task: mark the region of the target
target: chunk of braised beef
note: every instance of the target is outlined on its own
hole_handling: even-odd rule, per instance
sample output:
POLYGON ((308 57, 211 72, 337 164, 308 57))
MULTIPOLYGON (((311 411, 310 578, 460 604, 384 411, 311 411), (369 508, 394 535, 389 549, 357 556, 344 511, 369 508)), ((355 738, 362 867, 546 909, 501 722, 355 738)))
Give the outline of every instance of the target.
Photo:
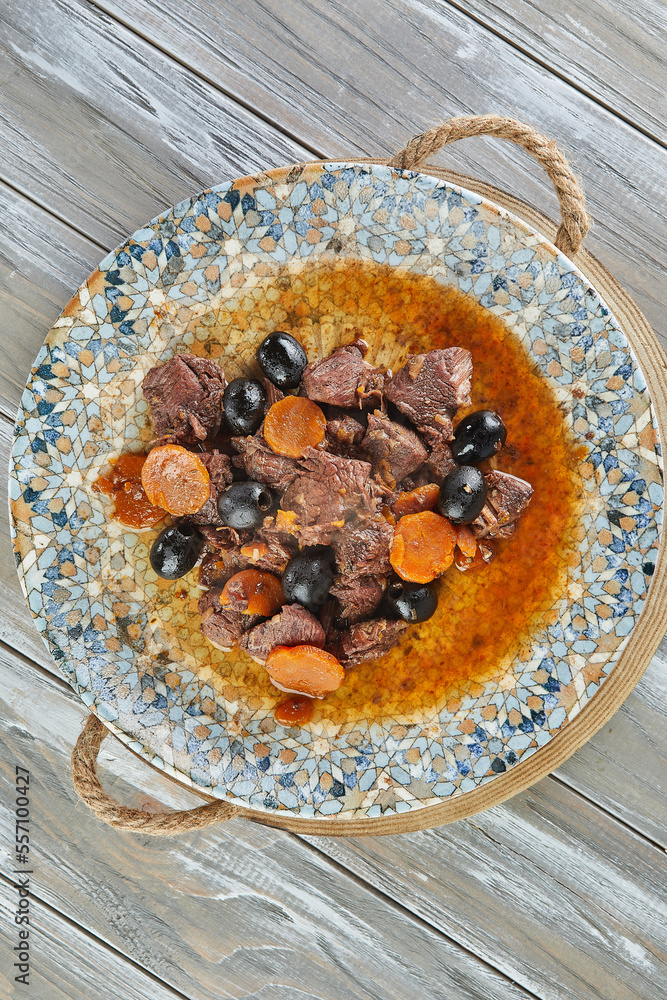
POLYGON ((423 465, 410 476, 405 477, 401 483, 400 488, 392 494, 391 498, 385 502, 391 507, 401 493, 412 491, 431 482, 432 478, 429 469, 427 465, 423 465))
POLYGON ((371 614, 378 606, 383 599, 386 577, 379 577, 363 575, 350 577, 341 576, 334 584, 330 591, 331 595, 337 598, 340 606, 339 617, 346 620, 350 623, 355 623, 371 614))
POLYGON ((232 482, 233 478, 231 468, 231 459, 229 455, 222 453, 215 449, 214 451, 198 453, 199 460, 206 466, 211 482, 219 492, 223 490, 232 482))
POLYGON ((217 501, 220 494, 233 480, 230 457, 218 451, 198 453, 198 456, 209 472, 210 482, 210 496, 200 510, 190 516, 189 520, 198 525, 213 525, 218 526, 222 524, 217 507, 217 501))
POLYGON ((458 347, 453 347, 408 357, 407 363, 385 386, 385 394, 418 428, 431 427, 438 430, 448 440, 452 435, 452 418, 460 406, 469 404, 472 372, 472 357, 469 351, 458 347))
POLYGON ((302 382, 302 386, 307 396, 313 400, 338 406, 342 408, 361 408, 365 406, 377 406, 381 404, 385 377, 384 372, 375 368, 363 359, 368 347, 363 341, 357 341, 351 344, 339 347, 328 357, 318 362, 312 362, 305 369, 302 382))
POLYGON ((469 526, 477 538, 490 537, 508 538, 513 534, 515 523, 528 506, 533 494, 533 488, 528 482, 508 473, 493 470, 484 474, 484 482, 486 490, 486 503, 480 514, 469 526))
POLYGON ((365 428, 360 422, 347 415, 327 421, 326 429, 326 443, 327 450, 335 454, 356 457, 356 453, 365 433, 365 428))
POLYGON ((238 532, 234 529, 227 526, 202 525, 198 529, 204 537, 208 545, 214 549, 232 549, 247 543, 253 534, 249 531, 244 531, 238 532))
POLYGON ((296 460, 278 455, 268 446, 261 429, 255 435, 247 437, 232 437, 232 445, 240 454, 231 459, 235 466, 243 469, 249 478, 266 484, 280 491, 284 490, 294 479, 299 471, 296 460))
POLYGON ((244 632, 254 627, 261 618, 257 615, 247 616, 236 610, 209 605, 202 613, 200 628, 205 637, 215 646, 224 651, 228 651, 241 642, 244 632))
POLYGON ((319 610, 318 615, 319 620, 326 634, 333 624, 334 620, 338 614, 338 604, 336 600, 331 598, 325 602, 319 610))
POLYGON ((212 588, 223 586, 229 578, 240 570, 247 568, 251 565, 250 561, 242 552, 242 548, 251 542, 252 533, 248 531, 238 532, 228 527, 215 528, 211 525, 203 525, 198 529, 204 537, 208 550, 200 565, 198 582, 200 586, 212 588))
POLYGON ((420 467, 427 458, 427 451, 418 435, 412 430, 393 421, 378 410, 368 416, 368 426, 360 446, 368 455, 372 464, 373 472, 378 476, 392 489, 406 477, 420 467))
POLYGON ((237 560, 235 551, 222 550, 218 552, 210 552, 204 556, 199 568, 198 582, 200 587, 212 589, 222 588, 227 581, 243 567, 237 560))
POLYGON ((243 546, 243 552, 248 564, 261 570, 281 576, 290 560, 297 550, 297 541, 292 537, 285 537, 283 533, 277 533, 269 528, 262 528, 253 535, 253 540, 243 546))
POLYGON ((391 572, 390 549, 394 535, 393 528, 382 515, 376 517, 360 520, 348 525, 334 536, 332 544, 339 571, 346 579, 358 576, 382 576, 391 572))
POLYGON ((194 524, 201 526, 218 526, 222 524, 217 507, 217 492, 211 483, 209 497, 199 511, 189 516, 189 520, 194 524))
POLYGON ((181 445, 214 437, 219 432, 222 416, 222 397, 227 383, 223 369, 213 361, 187 354, 179 354, 166 362, 151 368, 143 379, 142 390, 149 403, 156 436, 181 445))
POLYGON ((423 433, 429 451, 426 465, 433 482, 440 484, 452 469, 456 468, 457 464, 453 458, 450 446, 441 433, 427 428, 423 433))
POLYGON ((274 403, 284 398, 284 393, 265 376, 263 380, 266 396, 265 413, 269 410, 274 403))
POLYGON ((399 620, 390 620, 379 618, 359 622, 342 632, 340 638, 341 661, 347 667, 368 660, 377 659, 386 653, 398 640, 401 634, 408 626, 407 622, 399 620))
POLYGON ((325 642, 325 631, 320 622, 313 614, 299 604, 284 605, 278 614, 267 621, 256 625, 242 636, 241 644, 255 660, 264 663, 271 650, 277 646, 312 645, 322 649, 325 642))
POLYGON ((222 592, 222 585, 217 585, 219 586, 213 587, 200 596, 198 603, 198 610, 201 616, 210 609, 216 610, 220 608, 220 596, 222 592))
POLYGON ((298 541, 300 547, 303 548, 319 546, 329 546, 334 536, 339 528, 339 522, 334 523, 328 523, 299 526, 296 527, 294 536, 298 541))
POLYGON ((299 474, 287 488, 281 502, 281 508, 296 513, 299 525, 329 524, 334 523, 338 528, 344 522, 357 516, 368 516, 376 512, 378 499, 381 492, 376 484, 370 480, 371 467, 369 463, 334 455, 328 452, 308 447, 303 458, 298 461, 299 474))

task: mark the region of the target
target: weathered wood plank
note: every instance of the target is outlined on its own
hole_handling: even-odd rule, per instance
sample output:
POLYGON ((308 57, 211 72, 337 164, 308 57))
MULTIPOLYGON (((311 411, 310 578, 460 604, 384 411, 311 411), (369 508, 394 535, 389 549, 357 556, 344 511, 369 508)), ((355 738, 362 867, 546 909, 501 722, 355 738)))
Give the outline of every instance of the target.
POLYGON ((314 846, 403 904, 432 925, 447 929, 462 945, 493 964, 525 988, 549 1000, 656 1000, 667 971, 667 901, 664 891, 664 852, 639 838, 554 781, 545 780, 505 803, 463 822, 406 837, 313 840, 314 846))
POLYGON ((667 640, 664 640, 636 688, 611 720, 555 773, 560 780, 667 850, 667 640))
MULTIPOLYGON (((205 78, 326 156, 380 155, 396 152, 411 135, 453 114, 500 113, 522 118, 559 141, 583 179, 595 225, 587 245, 628 289, 657 330, 664 335, 664 265, 667 252, 667 221, 654 210, 661 200, 661 179, 667 168, 667 152, 450 4, 432 0, 358 0, 353 4, 324 4, 315 0, 273 0, 267 3, 235 3, 223 13, 216 0, 97 0, 98 6, 178 58, 205 78)), ((558 210, 549 183, 532 161, 505 142, 475 139, 448 148, 437 161, 511 191, 554 217, 558 210)), ((644 91, 640 76, 637 94, 644 91)), ((562 5, 552 15, 560 17, 562 5)))
POLYGON ((310 152, 225 96, 221 92, 87 4, 65 0, 47 4, 31 0, 21 0, 0 10, 0 71, 3 81, 3 99, 0 111, 0 133, 3 143, 2 178, 109 249, 168 206, 217 182, 270 166, 309 158, 310 152))
MULTIPOLYGON (((623 788, 621 782, 623 782, 627 783, 633 779, 634 777, 635 786, 635 790, 637 786, 637 775, 628 775, 627 769, 625 765, 623 765, 620 769, 618 775, 619 781, 618 785, 621 796, 622 797, 623 788)), ((605 790, 605 789, 601 787, 606 784, 604 771, 600 775, 600 785, 602 790, 602 794, 604 794, 605 790)), ((640 758, 637 765, 640 775, 641 778, 644 779, 644 776, 642 768, 642 759, 640 758)), ((630 257, 630 255, 635 252, 634 251, 632 244, 632 238, 630 241, 630 247, 626 246, 626 251, 630 257)), ((645 800, 643 796, 642 795, 638 795, 636 800, 642 804, 642 808, 645 808, 644 804, 645 800)), ((623 805, 623 807, 627 812, 631 812, 632 800, 630 800, 630 801, 627 805, 623 805)), ((600 765, 606 768, 607 764, 607 757, 605 756, 601 758, 600 765)), ((641 952, 638 952, 635 948, 635 957, 640 963, 641 965, 641 952), (639 956, 639 958, 636 957, 639 956)), ((635 262, 628 261, 627 266, 631 269, 637 266, 633 263, 635 262)), ((643 707, 640 706, 640 708, 637 714, 637 719, 638 721, 641 717, 640 712, 644 711, 643 707)), ((145 220, 142 217, 141 219, 137 219, 133 221, 133 225, 143 221, 145 220)), ((664 809, 664 800, 662 800, 658 799, 658 805, 663 807, 662 808, 664 809)), ((485 110, 485 108, 478 106, 480 105, 475 105, 475 110, 485 110)), ((505 989, 501 987, 499 990, 499 993, 503 994, 507 993, 505 989)), ((404 874, 406 870, 409 872, 410 868, 409 869, 405 863, 404 866, 404 874)), ((650 742, 651 744, 650 738, 647 743, 647 749, 650 750, 650 742)), ((385 868, 392 863, 390 860, 387 860, 386 863, 385 868)), ((495 154, 492 150, 489 158, 491 159, 495 154)), ((594 793, 596 795, 600 794, 600 790, 595 790, 594 793)), ((239 170, 236 172, 245 172, 245 170, 239 170)), ((514 176, 515 178, 519 175, 515 172, 514 176)), ((75 283, 72 284, 72 291, 75 286, 75 283)), ((634 732, 633 734, 633 738, 635 738, 636 734, 634 732)), ((582 753, 587 751, 589 749, 587 748, 586 748, 582 753)), ((275 996, 275 990, 272 990, 272 992, 275 996)), ((172 29, 173 27, 175 22, 172 22, 172 29)), ((611 739, 613 744, 613 733, 611 739)), ((477 170, 478 173, 481 173, 481 170, 477 170)), ((156 207, 161 207, 161 202, 160 204, 156 207)), ((465 167, 461 167, 461 169, 466 169, 465 167)), ((634 722, 632 728, 630 729, 634 729, 634 722)), ((319 44, 322 45, 322 43, 320 40, 319 44)), ((88 111, 88 115, 92 112, 88 111)), ((131 228, 132 227, 128 226, 127 229, 131 228)), ((368 150, 371 151, 375 151, 372 149, 368 150)), ((386 75, 385 77, 385 81, 387 79, 386 75)), ((649 795, 649 797, 649 802, 651 799, 649 795)), ((36 642, 39 642, 38 638, 36 642)), ((636 695, 631 696, 634 698, 635 696, 636 695)), ((620 764, 623 764, 622 760, 620 764)), ((546 87, 545 89, 545 94, 546 92, 546 87)), ((650 729, 649 731, 649 736, 650 734, 650 729)), ((584 781, 585 779, 585 774, 584 776, 584 781)), ((659 787, 658 789, 658 794, 659 792, 659 787)), ((298 133, 296 134, 300 134, 302 133, 298 133)), ((176 200, 174 199, 172 198, 172 200, 176 200)), ((41 343, 41 339, 40 337, 40 341, 41 343)), ((617 273, 619 273, 618 270, 617 273)), ((636 291, 635 294, 637 294, 636 291)), ((39 344, 36 345, 39 346, 39 344)), ((289 989, 289 987, 286 988, 289 989)), ((264 992, 263 989, 262 992, 264 992)), ((400 139, 399 142, 401 141, 400 139)), ((203 185, 198 185, 201 186, 203 185)), ((193 189, 188 189, 191 190, 193 189)), ((569 762, 568 765, 569 767, 569 762)))
MULTIPOLYGON (((37 897, 186 997, 302 997, 314 1000, 353 1000, 361 997, 427 1000, 530 999, 525 991, 351 875, 291 834, 238 820, 173 839, 124 833, 100 823, 75 795, 69 758, 85 712, 73 692, 0 646, 0 731, 5 745, 0 768, 0 837, 5 857, 9 856, 15 764, 31 770, 30 824, 33 889, 37 897)), ((170 806, 195 804, 195 796, 173 784, 111 738, 106 740, 99 758, 105 786, 121 800, 140 809, 158 797, 170 806)))
MULTIPOLYGON (((14 918, 18 896, 15 887, 0 878, 0 935, 7 959, 0 970, 0 995, 6 998, 28 997, 32 1000, 110 1000, 147 1000, 178 1000, 183 996, 120 956, 103 943, 35 898, 30 899, 30 927, 29 950, 31 954, 28 985, 13 980, 21 971, 13 968, 15 956, 9 957, 19 943, 14 918)), ((197 993, 187 993, 195 998, 197 993)))
POLYGON ((0 410, 13 420, 22 392, 36 355, 52 325, 77 288, 105 255, 106 250, 81 235, 4 185, 0 184, 0 327, 2 333, 2 350, 0 354, 0 410))
POLYGON ((665 117, 665 92, 667 88, 667 49, 664 43, 667 31, 666 7, 658 0, 642 0, 642 4, 632 5, 622 0, 567 0, 556 5, 545 0, 469 0, 463 5, 457 0, 447 1, 478 18, 512 43, 539 60, 553 72, 565 77, 585 92, 663 143, 667 142, 667 121, 665 117))

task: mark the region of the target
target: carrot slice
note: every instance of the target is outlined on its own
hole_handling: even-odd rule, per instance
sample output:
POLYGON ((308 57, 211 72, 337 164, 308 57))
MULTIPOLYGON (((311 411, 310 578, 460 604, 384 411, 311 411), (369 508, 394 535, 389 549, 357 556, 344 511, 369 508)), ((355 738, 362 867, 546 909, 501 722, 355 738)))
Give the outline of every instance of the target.
POLYGON ((266 668, 273 684, 280 689, 290 693, 303 694, 313 698, 321 698, 338 688, 343 681, 345 674, 344 669, 336 657, 312 645, 301 645, 296 647, 278 646, 271 650, 266 661, 266 668))
POLYGON ((141 480, 143 488, 150 502, 174 515, 181 516, 197 512, 210 497, 210 478, 207 470, 197 455, 178 445, 168 444, 153 448, 146 459, 141 472, 141 480))
POLYGON ((477 548, 477 541, 472 531, 468 525, 457 525, 456 528, 457 535, 456 546, 465 557, 474 558, 477 548))
POLYGON ((220 596, 220 605, 248 615, 258 614, 265 617, 273 616, 285 602, 280 580, 272 574, 253 569, 240 571, 230 578, 225 585, 220 596))
POLYGON ((289 395, 274 403, 266 414, 264 425, 264 437, 273 451, 282 456, 298 458, 303 456, 308 446, 316 447, 323 441, 326 430, 326 418, 321 408, 309 398, 289 395))
POLYGON ((447 519, 430 511, 403 516, 396 526, 390 552, 390 563, 401 578, 411 582, 428 583, 444 572, 452 564, 456 539, 456 531, 447 519))
POLYGON ((92 488, 94 492, 106 494, 114 500, 114 519, 128 526, 141 528, 154 526, 166 517, 166 511, 153 505, 149 500, 141 483, 141 472, 146 459, 145 454, 128 453, 120 455, 113 463, 109 476, 101 476, 93 483, 92 488))
POLYGON ((409 492, 400 493, 397 499, 392 506, 392 511, 398 518, 408 514, 418 513, 425 510, 433 510, 436 506, 439 493, 439 486, 436 484, 428 483, 409 492))

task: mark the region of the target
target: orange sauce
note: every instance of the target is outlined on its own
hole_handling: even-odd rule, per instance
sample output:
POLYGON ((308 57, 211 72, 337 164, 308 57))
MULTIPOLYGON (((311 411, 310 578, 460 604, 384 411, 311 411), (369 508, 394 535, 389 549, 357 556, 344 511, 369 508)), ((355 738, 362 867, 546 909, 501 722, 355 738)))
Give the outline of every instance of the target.
POLYGON ((301 696, 292 696, 278 705, 275 711, 275 718, 280 724, 288 726, 301 725, 311 720, 313 713, 313 699, 301 696))
POLYGON ((141 472, 146 456, 142 454, 122 454, 111 463, 111 469, 108 475, 98 477, 92 487, 95 492, 107 495, 114 501, 114 518, 127 526, 145 528, 154 526, 167 516, 166 511, 153 505, 148 499, 141 483, 141 472))

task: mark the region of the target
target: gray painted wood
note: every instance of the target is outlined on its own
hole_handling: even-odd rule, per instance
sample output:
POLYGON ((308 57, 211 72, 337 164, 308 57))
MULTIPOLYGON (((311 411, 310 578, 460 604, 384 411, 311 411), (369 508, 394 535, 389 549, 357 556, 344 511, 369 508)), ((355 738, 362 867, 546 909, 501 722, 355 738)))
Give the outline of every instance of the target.
POLYGON ((0 8, 0 64, 3 82, 0 130, 4 149, 0 177, 109 249, 172 204, 219 181, 311 156, 307 150, 229 99, 213 87, 85 3, 67 0, 45 4, 38 0, 20 0, 0 8))
POLYGON ((667 142, 667 119, 665 113, 665 93, 667 89, 667 9, 661 0, 643 0, 638 4, 630 4, 623 0, 562 0, 557 5, 544 0, 467 0, 465 5, 456 0, 449 0, 543 63, 552 72, 561 75, 663 144, 667 142))
MULTIPOLYGON (((30 816, 34 894, 38 898, 118 953, 118 974, 132 961, 186 997, 292 997, 307 1000, 352 1000, 359 998, 433 1000, 497 1000, 529 1000, 529 995, 485 963, 350 874, 294 835, 236 820, 174 838, 157 838, 118 831, 102 825, 77 797, 71 782, 70 753, 86 713, 74 693, 45 673, 0 646, 0 731, 4 745, 0 770, 0 836, 4 857, 9 856, 13 776, 16 763, 31 770, 30 816)), ((195 804, 196 798, 150 768, 110 737, 100 753, 100 768, 106 787, 119 799, 140 809, 158 800, 173 806, 195 804)))
MULTIPOLYGON (((204 78, 326 156, 381 155, 396 152, 410 136, 453 114, 499 113, 519 117, 558 140, 583 180, 595 225, 587 244, 632 294, 657 330, 667 335, 662 304, 665 294, 664 260, 667 249, 667 222, 655 208, 661 203, 667 152, 486 28, 443 0, 357 0, 353 3, 325 3, 320 0, 275 0, 228 3, 224 17, 216 0, 97 0, 98 5, 166 51, 177 51, 180 58, 204 78)), ((499 141, 476 139, 457 144, 437 156, 438 163, 497 184, 555 217, 558 208, 548 181, 526 155, 499 141)), ((640 101, 648 86, 643 76, 636 81, 635 99, 640 101)), ((564 5, 552 8, 557 18, 564 5)))
MULTIPOLYGON (((477 996, 490 996, 501 983, 467 963, 471 952, 539 998, 653 999, 650 986, 664 973, 664 853, 604 815, 566 788, 548 779, 502 806, 438 831, 392 837, 333 840, 303 838, 238 821, 164 841, 104 828, 76 798, 70 780, 69 755, 84 714, 73 691, 5 649, 0 649, 0 726, 6 746, 3 760, 28 766, 36 783, 31 818, 37 896, 187 995, 188 977, 195 977, 208 996, 222 996, 220 983, 231 979, 257 990, 262 984, 260 968, 299 969, 299 979, 277 979, 283 985, 308 986, 315 996, 397 996, 457 996, 456 981, 477 996), (380 897, 349 878, 348 869, 381 891, 380 897), (420 917, 425 923, 413 926, 391 899, 420 917), (451 937, 464 947, 463 954, 450 946, 451 937), (440 927, 442 939, 426 928, 440 927), (387 984, 373 993, 372 982, 387 984)), ((138 807, 187 805, 196 798, 144 764, 110 737, 104 742, 99 762, 105 785, 119 800, 138 807)), ((8 810, 9 793, 3 792, 0 809, 8 810)), ((505 982, 499 995, 514 996, 505 982)))
MULTIPOLYGON (((607 47, 597 60, 564 16, 579 7, 580 26, 588 25, 581 0, 566 0, 554 13, 544 0, 450 4, 427 0, 358 0, 350 5, 311 0, 254 0, 221 6, 210 0, 98 0, 113 18, 75 0, 24 0, 0 11, 0 71, 3 81, 0 176, 46 209, 0 187, 0 337, 0 410, 11 417, 36 350, 61 308, 104 251, 158 211, 214 181, 309 156, 392 153, 409 135, 452 113, 501 112, 525 118, 559 139, 583 175, 596 224, 589 245, 620 279, 662 333, 667 227, 657 206, 666 162, 663 150, 600 106, 600 101, 650 133, 656 117, 654 81, 665 61, 639 31, 644 13, 605 3, 607 47), (540 34, 543 17, 560 40, 564 57, 553 69, 574 81, 555 80, 540 34), (465 16, 468 9, 489 22, 489 29, 465 16), (618 76, 607 74, 605 59, 618 62, 618 76)), ((447 828, 422 834, 345 842, 305 840, 237 822, 166 843, 106 829, 76 798, 69 780, 69 755, 84 713, 77 698, 56 674, 20 593, 3 525, 0 558, 0 638, 36 663, 6 648, 0 689, 12 692, 0 726, 4 762, 22 753, 42 782, 38 832, 50 942, 42 947, 52 967, 100 969, 118 996, 147 995, 287 997, 370 996, 653 998, 665 979, 663 891, 664 856, 646 838, 665 846, 667 803, 664 793, 667 648, 663 648, 616 717, 552 777, 502 807, 447 828), (165 985, 141 979, 143 960, 165 985)), ((535 167, 505 144, 476 140, 445 151, 439 161, 494 182, 554 214, 556 200, 535 167)), ((189 806, 199 801, 108 738, 100 755, 107 788, 134 806, 189 806)), ((48 972, 43 996, 101 995, 83 974, 84 990, 48 972)), ((0 418, 0 464, 5 462, 11 426, 0 418)))
POLYGON ((81 235, 14 191, 0 183, 0 335, 2 342, 0 353, 0 412, 13 419, 35 357, 52 325, 77 288, 98 264, 107 251, 81 235))
MULTIPOLYGON (((7 322, 2 331, 13 347, 0 360, 0 407, 10 414, 7 380, 18 389, 51 323, 83 278, 110 247, 167 204, 226 176, 310 155, 303 145, 292 144, 259 118, 235 116, 218 91, 159 54, 111 21, 76 5, 38 5, 39 39, 32 38, 30 0, 21 0, 27 7, 19 28, 9 25, 1 61, 9 75, 0 126, 9 140, 1 167, 10 181, 89 234, 100 249, 4 188, 1 192, 3 249, 0 265, 7 322), (66 54, 78 44, 83 56, 73 66, 66 54), (233 135, 221 157, 216 142, 224 135, 233 135), (80 142, 95 120, 95 141, 80 142), (191 108, 205 105, 207 114, 193 115, 191 108), (59 111, 39 103, 57 100, 59 111), (151 114, 152 101, 164 114, 151 114), (15 355, 19 371, 10 370, 15 355), (104 58, 96 51, 104 41, 104 58)), ((460 42, 462 26, 450 19, 438 24, 438 36, 457 52, 444 79, 425 80, 410 104, 409 121, 388 123, 370 91, 363 115, 347 91, 343 108, 333 89, 334 68, 367 66, 368 86, 384 87, 388 102, 399 101, 389 85, 389 70, 353 18, 349 25, 312 13, 318 29, 310 40, 315 48, 301 54, 301 61, 287 59, 287 47, 306 43, 291 38, 300 16, 307 25, 307 10, 292 0, 276 19, 254 8, 255 20, 250 26, 247 4, 234 20, 234 38, 228 46, 205 47, 229 28, 226 21, 216 27, 214 8, 204 8, 192 28, 185 17, 167 19, 143 7, 133 19, 160 42, 160 29, 174 34, 193 70, 228 88, 235 75, 227 64, 232 52, 245 73, 246 91, 257 100, 266 100, 283 128, 299 128, 309 143, 334 151, 392 151, 415 129, 442 116, 443 95, 434 94, 436 84, 477 95, 471 104, 446 102, 450 110, 509 110, 490 92, 485 106, 480 98, 496 80, 479 80, 480 60, 466 57, 460 42), (300 95, 289 69, 300 72, 301 121, 296 122, 285 103, 300 95), (262 52, 262 45, 276 57, 284 56, 282 77, 262 52), (262 90, 270 76, 270 96, 262 90)), ((602 255, 662 333, 665 329, 661 301, 665 287, 663 262, 667 254, 667 223, 654 209, 667 156, 654 145, 588 103, 571 110, 584 99, 552 78, 530 79, 540 70, 497 39, 478 37, 482 28, 467 22, 468 45, 479 55, 483 45, 500 46, 496 62, 500 82, 518 77, 523 89, 543 101, 555 133, 570 143, 585 180, 592 208, 598 207, 597 235, 610 244, 602 255), (560 121, 552 121, 561 97, 560 121)), ((505 143, 475 140, 448 149, 441 159, 502 184, 555 211, 548 181, 505 143)), ((405 26, 389 6, 382 10, 394 49, 416 62, 414 34, 426 32, 425 13, 406 3, 401 11, 405 26)), ((369 18, 376 0, 362 0, 369 18)), ((425 69, 409 64, 419 78, 425 69)))
POLYGON ((620 709, 596 735, 555 772, 558 779, 667 850, 667 640, 663 640, 659 649, 638 685, 620 709))
POLYGON ((506 803, 451 826, 402 837, 313 841, 316 847, 381 890, 397 898, 428 923, 443 928, 466 948, 500 968, 518 984, 548 1000, 657 1000, 667 972, 667 905, 664 852, 614 822, 602 823, 595 808, 554 781, 544 780, 506 803))
POLYGON ((17 896, 16 889, 2 877, 0 881, 0 936, 4 959, 0 973, 0 996, 20 1000, 116 1000, 177 1000, 182 996, 130 962, 119 960, 119 956, 105 944, 34 897, 30 901, 31 921, 29 947, 31 954, 29 984, 15 983, 14 977, 20 970, 13 970, 12 950, 20 941, 13 935, 17 896))

